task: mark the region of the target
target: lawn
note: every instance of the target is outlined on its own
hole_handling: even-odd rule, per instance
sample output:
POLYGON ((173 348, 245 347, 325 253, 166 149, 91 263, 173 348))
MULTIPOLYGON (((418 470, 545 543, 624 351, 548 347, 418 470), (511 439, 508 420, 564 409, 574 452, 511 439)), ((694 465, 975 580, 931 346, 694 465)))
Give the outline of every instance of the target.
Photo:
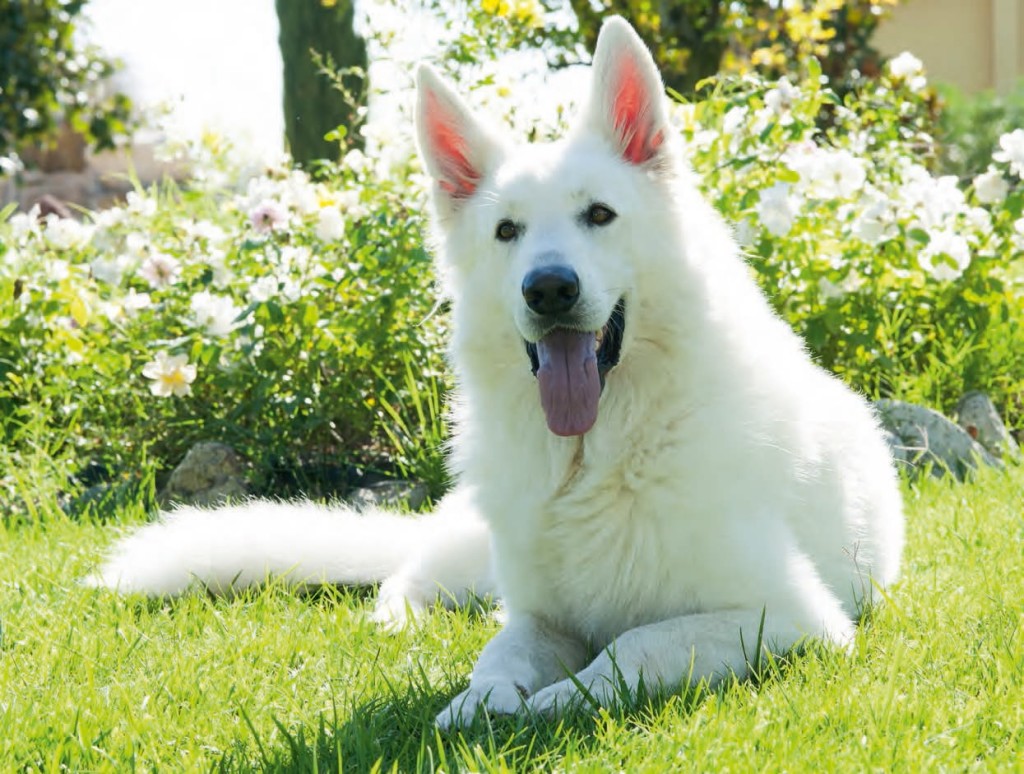
MULTIPOLYGON (((489 726, 484 720, 463 735, 439 736, 430 721, 468 678, 475 654, 498 626, 491 618, 438 611, 416 630, 387 635, 367 620, 372 593, 332 590, 301 599, 273 586, 229 602, 196 595, 167 604, 88 590, 76 584, 115 536, 116 527, 67 519, 54 507, 40 507, 35 523, 6 523, 0 538, 0 770, 131 770, 484 770, 569 769, 591 771, 733 770, 846 771, 1020 770, 1024 746, 1024 511, 1024 467, 1005 473, 987 472, 970 485, 929 481, 907 488, 908 536, 904 579, 865 624, 850 656, 815 647, 759 682, 739 682, 712 693, 692 691, 627 711, 569 716, 560 722, 504 719, 489 726)), ((120 516, 128 524, 142 517, 129 507, 120 516)))

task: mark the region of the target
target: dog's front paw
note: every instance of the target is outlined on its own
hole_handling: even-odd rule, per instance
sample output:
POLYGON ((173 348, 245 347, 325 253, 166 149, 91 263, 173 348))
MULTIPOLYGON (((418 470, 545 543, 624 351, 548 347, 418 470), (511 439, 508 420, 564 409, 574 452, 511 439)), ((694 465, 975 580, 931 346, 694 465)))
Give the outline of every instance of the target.
POLYGON ((524 705, 525 691, 514 683, 505 682, 479 686, 471 686, 465 691, 454 698, 450 703, 436 718, 436 725, 443 730, 463 728, 470 724, 479 712, 484 712, 490 715, 509 715, 520 711, 524 705))
POLYGON ((598 706, 609 707, 615 704, 620 698, 613 682, 601 676, 593 676, 585 670, 571 679, 565 679, 555 683, 539 691, 528 699, 525 704, 528 711, 547 717, 565 712, 571 708, 584 707, 593 709, 598 706))
POLYGON ((581 703, 585 697, 578 686, 570 680, 563 680, 539 691, 525 703, 530 712, 549 717, 558 713, 563 712, 571 706, 581 703))

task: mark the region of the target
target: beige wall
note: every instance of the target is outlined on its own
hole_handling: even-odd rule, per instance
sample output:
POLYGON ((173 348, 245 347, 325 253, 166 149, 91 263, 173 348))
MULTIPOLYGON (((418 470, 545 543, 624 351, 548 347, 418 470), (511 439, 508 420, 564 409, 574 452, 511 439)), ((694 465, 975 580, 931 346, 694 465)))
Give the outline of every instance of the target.
POLYGON ((892 55, 908 50, 924 61, 929 80, 952 83, 970 92, 991 88, 1004 92, 1010 90, 1024 75, 1024 0, 904 0, 889 19, 880 25, 873 41, 883 54, 892 55))

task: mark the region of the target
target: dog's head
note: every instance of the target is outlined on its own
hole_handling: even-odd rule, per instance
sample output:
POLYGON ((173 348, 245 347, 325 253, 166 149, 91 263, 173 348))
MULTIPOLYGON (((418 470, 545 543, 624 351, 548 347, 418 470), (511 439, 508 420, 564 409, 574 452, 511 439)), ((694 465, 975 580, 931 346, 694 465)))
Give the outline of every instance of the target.
POLYGON ((627 342, 635 277, 644 260, 642 245, 657 244, 659 223, 666 210, 659 186, 674 170, 663 84, 648 50, 630 26, 617 16, 603 25, 594 56, 591 92, 568 139, 548 145, 511 146, 485 127, 432 69, 423 65, 418 72, 417 131, 422 158, 434 183, 433 198, 445 267, 457 305, 471 303, 480 314, 471 324, 484 348, 515 348, 524 373, 535 374, 549 430, 561 436, 583 435, 594 425, 606 375, 620 362, 627 342), (485 330, 503 333, 485 341, 485 330))

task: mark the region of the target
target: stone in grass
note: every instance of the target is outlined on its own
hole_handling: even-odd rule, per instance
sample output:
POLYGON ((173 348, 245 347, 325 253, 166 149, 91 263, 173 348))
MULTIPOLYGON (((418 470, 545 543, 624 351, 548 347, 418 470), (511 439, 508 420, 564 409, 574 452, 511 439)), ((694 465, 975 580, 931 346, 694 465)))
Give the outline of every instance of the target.
POLYGON ((199 442, 192 447, 171 474, 164 488, 158 495, 158 502, 162 508, 175 504, 209 506, 217 505, 229 500, 243 500, 250 494, 245 479, 245 464, 241 456, 230 446, 216 442, 199 442))
POLYGON ((969 435, 967 431, 938 412, 922 406, 897 400, 883 399, 874 402, 874 406, 883 426, 895 459, 909 467, 913 475, 928 464, 933 476, 940 477, 948 471, 960 481, 981 462, 997 467, 1002 467, 1002 463, 969 435))
POLYGON ((344 500, 350 504, 360 510, 372 507, 399 508, 407 508, 413 511, 419 510, 425 502, 428 494, 427 486, 421 482, 401 480, 379 480, 353 489, 344 500))
POLYGON ((956 416, 958 424, 974 439, 984 447, 995 457, 1002 459, 1019 458, 1019 447, 1006 428, 990 398, 980 391, 969 391, 957 403, 956 416))

